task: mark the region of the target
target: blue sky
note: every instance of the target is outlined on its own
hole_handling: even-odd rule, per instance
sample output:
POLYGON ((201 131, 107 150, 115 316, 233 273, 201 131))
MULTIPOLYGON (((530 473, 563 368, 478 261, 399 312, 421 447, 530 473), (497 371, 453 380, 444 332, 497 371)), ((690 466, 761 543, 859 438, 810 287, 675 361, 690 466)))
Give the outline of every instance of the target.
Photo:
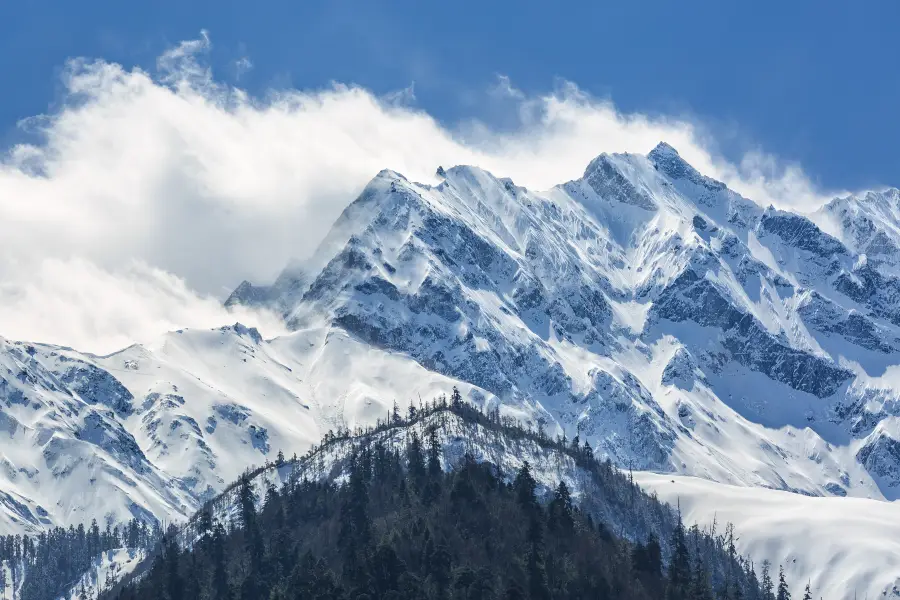
POLYGON ((209 58, 218 79, 237 83, 256 95, 272 88, 319 88, 334 80, 359 84, 380 94, 415 84, 416 105, 447 124, 475 116, 502 127, 505 114, 485 100, 487 91, 503 74, 527 94, 545 93, 562 77, 597 97, 609 97, 622 111, 683 116, 706 125, 726 156, 736 159, 749 147, 757 146, 785 160, 799 162, 813 182, 825 188, 857 189, 881 184, 900 185, 900 117, 900 49, 895 28, 900 21, 900 2, 618 2, 614 3, 458 2, 310 2, 264 0, 252 3, 215 0, 142 2, 33 0, 0 4, 0 70, 4 90, 0 104, 0 131, 7 144, 17 139, 16 121, 51 110, 61 93, 60 70, 68 57, 87 56, 150 69, 161 52, 208 29, 213 45, 209 58), (248 57, 253 68, 241 74, 236 61, 248 57))

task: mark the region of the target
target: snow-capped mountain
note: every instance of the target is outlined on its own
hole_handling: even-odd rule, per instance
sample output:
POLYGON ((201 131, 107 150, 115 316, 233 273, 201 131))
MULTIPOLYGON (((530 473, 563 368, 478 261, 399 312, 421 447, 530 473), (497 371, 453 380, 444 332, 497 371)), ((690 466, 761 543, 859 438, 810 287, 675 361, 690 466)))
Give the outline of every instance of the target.
POLYGON ((264 342, 256 330, 238 324, 210 331, 188 330, 169 333, 152 345, 130 347, 108 356, 94 356, 59 347, 0 340, 0 399, 3 403, 0 454, 0 532, 33 532, 48 526, 98 521, 122 522, 133 517, 184 520, 251 465, 273 460, 278 451, 302 452, 330 429, 373 421, 386 413, 394 398, 432 397, 451 388, 451 381, 401 358, 366 346, 346 334, 311 330, 264 342))
POLYGON ((601 155, 590 163, 581 178, 538 193, 474 167, 438 168, 436 186, 412 182, 392 170, 379 173, 345 211, 312 258, 291 264, 270 287, 243 282, 225 303, 263 306, 280 312, 292 333, 269 341, 240 324, 211 331, 184 330, 104 357, 38 344, 0 341, 0 399, 3 403, 0 490, 3 530, 36 530, 45 525, 145 515, 184 518, 252 464, 272 460, 277 452, 302 452, 329 430, 371 424, 391 409, 459 387, 467 400, 556 434, 578 435, 619 466, 691 476, 738 486, 770 488, 814 496, 852 496, 892 501, 900 494, 900 193, 896 190, 840 198, 809 216, 762 207, 698 172, 664 143, 646 155, 601 155))
MULTIPOLYGON (((899 280, 888 269, 822 229, 805 216, 759 206, 694 170, 669 145, 661 144, 648 155, 602 155, 590 163, 582 178, 537 194, 474 167, 439 168, 436 187, 414 183, 391 171, 382 171, 346 211, 318 251, 305 265, 294 265, 270 288, 241 285, 228 302, 274 306, 296 332, 325 328, 411 360, 431 371, 474 386, 470 399, 570 436, 579 433, 617 463, 639 469, 672 470, 724 482, 784 489, 812 495, 846 495, 894 498, 899 480, 893 365, 898 364, 899 280)), ((888 191, 875 203, 871 195, 838 200, 872 221, 875 208, 897 198, 888 191)), ((864 218, 848 216, 843 232, 864 218)), ((886 232, 894 226, 885 217, 878 221, 886 232)))

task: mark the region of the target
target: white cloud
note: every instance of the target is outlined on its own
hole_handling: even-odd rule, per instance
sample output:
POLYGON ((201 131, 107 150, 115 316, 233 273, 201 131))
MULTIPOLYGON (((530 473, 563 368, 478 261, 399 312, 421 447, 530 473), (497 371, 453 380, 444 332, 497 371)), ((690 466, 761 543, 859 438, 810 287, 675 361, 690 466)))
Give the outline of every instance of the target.
POLYGON ((821 200, 799 168, 778 169, 776 160, 759 153, 734 166, 712 154, 701 130, 684 120, 621 114, 610 102, 595 100, 568 83, 547 96, 528 97, 502 78, 498 88, 518 108, 518 127, 498 132, 476 121, 448 129, 427 114, 410 107, 412 89, 380 100, 364 89, 339 85, 316 91, 277 91, 262 99, 217 82, 198 58, 210 45, 205 31, 199 40, 184 42, 160 58, 156 75, 104 62, 72 61, 64 79, 68 93, 64 106, 53 114, 30 120, 27 127, 40 133, 41 143, 14 147, 0 164, 0 334, 10 337, 52 341, 103 352, 172 327, 214 325, 235 319, 222 311, 215 300, 243 279, 270 280, 291 257, 309 253, 339 213, 381 168, 391 168, 417 180, 430 181, 437 165, 476 164, 529 187, 542 188, 579 176, 590 159, 604 151, 647 153, 662 138, 675 146, 690 163, 762 203, 811 205, 821 200))
POLYGON ((162 332, 178 329, 186 324, 196 327, 214 327, 239 321, 256 326, 269 335, 281 334, 283 327, 274 315, 240 309, 229 314, 217 299, 197 294, 176 276, 136 261, 113 270, 106 270, 82 259, 61 260, 46 257, 32 270, 13 279, 13 283, 0 283, 0 306, 4 310, 0 320, 4 335, 14 339, 26 339, 69 345, 75 340, 77 348, 107 353, 137 341, 149 341, 162 332))

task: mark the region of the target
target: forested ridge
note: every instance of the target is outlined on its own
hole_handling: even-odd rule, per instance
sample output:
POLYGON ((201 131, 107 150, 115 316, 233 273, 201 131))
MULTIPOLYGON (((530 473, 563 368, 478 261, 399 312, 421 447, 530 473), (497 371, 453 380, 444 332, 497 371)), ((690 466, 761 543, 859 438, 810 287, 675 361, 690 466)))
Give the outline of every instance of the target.
MULTIPOLYGON (((58 527, 33 535, 10 535, 0 537, 0 564, 5 564, 7 569, 0 569, 0 597, 6 598, 14 593, 15 600, 48 600, 57 598, 91 567, 92 563, 101 553, 119 548, 144 549, 154 548, 161 538, 162 532, 158 524, 150 525, 138 519, 133 519, 121 526, 108 524, 102 530, 95 519, 88 527, 81 525, 66 528, 58 527)), ((111 586, 113 582, 103 582, 111 586)))
POLYGON ((293 475, 282 487, 269 480, 260 499, 254 481, 266 468, 247 473, 232 492, 236 498, 235 519, 222 518, 221 504, 209 503, 184 530, 171 526, 162 539, 151 567, 104 597, 124 600, 249 599, 535 599, 565 598, 767 599, 787 600, 790 596, 783 579, 775 585, 765 564, 758 579, 752 563, 736 554, 732 527, 720 532, 685 528, 676 512, 643 493, 631 480, 575 440, 551 439, 462 404, 455 393, 449 402, 444 399, 401 415, 397 409, 386 421, 369 430, 333 434, 303 459, 289 461, 293 475), (570 487, 562 480, 551 490, 540 490, 528 462, 513 473, 502 473, 495 464, 477 461, 468 451, 449 469, 444 469, 439 432, 444 413, 488 429, 491 435, 524 439, 572 458, 595 480, 600 495, 629 497, 634 511, 657 511, 651 518, 664 520, 665 538, 630 539, 620 534, 628 528, 595 517, 598 498, 586 498, 576 506, 570 487), (344 469, 340 478, 308 478, 299 467, 335 444, 348 445, 344 469), (377 433, 424 423, 423 436, 413 433, 405 445, 389 444, 377 433))

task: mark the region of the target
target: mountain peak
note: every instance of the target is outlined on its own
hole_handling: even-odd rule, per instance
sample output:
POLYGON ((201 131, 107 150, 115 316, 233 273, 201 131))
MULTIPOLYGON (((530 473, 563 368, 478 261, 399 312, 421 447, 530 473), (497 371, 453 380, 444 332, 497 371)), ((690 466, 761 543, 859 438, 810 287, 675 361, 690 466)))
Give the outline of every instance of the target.
POLYGON ((675 148, 665 142, 661 142, 646 156, 657 171, 665 175, 674 181, 683 180, 706 189, 710 192, 716 193, 724 191, 726 187, 724 183, 703 175, 681 157, 675 148))
POLYGON ((254 285, 249 280, 243 280, 225 300, 224 305, 227 309, 236 306, 248 306, 265 300, 267 295, 268 290, 254 285))
POLYGON ((665 141, 660 141, 654 149, 647 156, 652 160, 657 157, 671 156, 680 157, 680 156, 676 149, 665 141))
POLYGON ((674 180, 681 179, 696 180, 700 180, 704 177, 680 156, 676 149, 665 142, 661 142, 646 156, 656 169, 674 180))
POLYGON ((377 173, 374 179, 381 179, 394 180, 406 182, 407 180, 405 176, 400 173, 390 169, 383 169, 377 173))

